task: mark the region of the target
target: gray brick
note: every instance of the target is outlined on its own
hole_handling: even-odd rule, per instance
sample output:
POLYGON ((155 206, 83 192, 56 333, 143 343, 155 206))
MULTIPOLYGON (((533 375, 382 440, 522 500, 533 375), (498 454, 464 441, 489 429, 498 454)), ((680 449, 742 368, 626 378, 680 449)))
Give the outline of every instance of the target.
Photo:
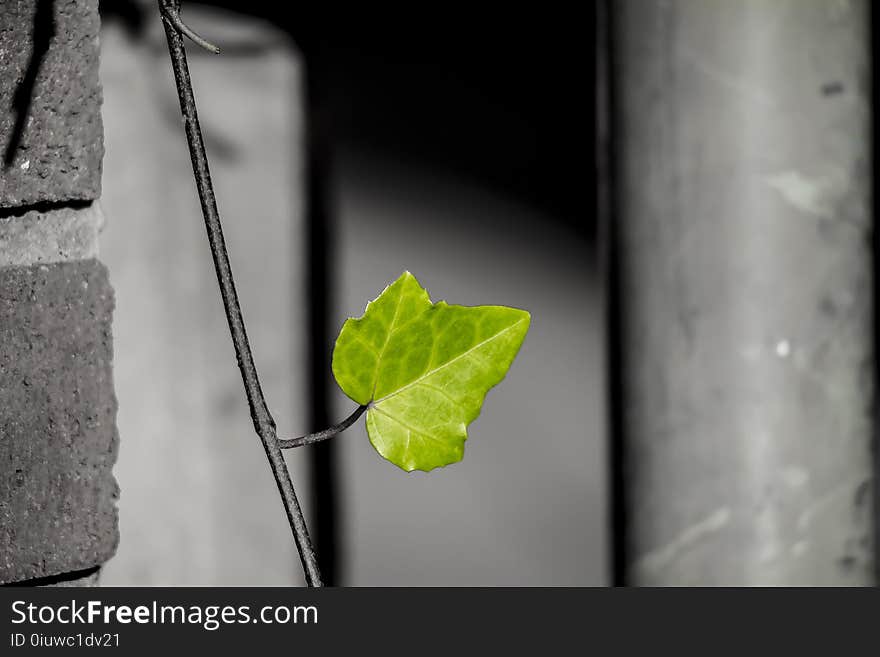
POLYGON ((64 263, 0 268, 0 488, 0 582, 20 581, 82 570, 104 563, 114 553, 118 540, 116 501, 119 492, 111 471, 117 455, 116 406, 111 369, 112 361, 111 320, 114 302, 105 267, 95 259, 64 263))
POLYGON ((45 212, 34 210, 24 210, 14 215, 0 216, 0 267, 40 264, 95 258, 98 252, 98 235, 104 224, 104 217, 99 205, 94 203, 82 208, 63 207, 45 212))
POLYGON ((100 196, 101 164, 103 153, 102 125, 100 116, 101 92, 98 77, 98 0, 3 0, 0 4, 0 207, 14 207, 36 203, 94 199, 100 196))

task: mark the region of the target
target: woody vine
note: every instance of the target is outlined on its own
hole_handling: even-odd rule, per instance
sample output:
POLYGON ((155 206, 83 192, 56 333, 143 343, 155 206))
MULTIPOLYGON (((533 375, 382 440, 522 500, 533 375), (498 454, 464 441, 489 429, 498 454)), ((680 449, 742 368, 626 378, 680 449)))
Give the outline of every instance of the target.
POLYGON ((381 456, 406 471, 430 470, 462 460, 468 425, 479 415, 486 393, 504 378, 528 331, 531 316, 524 310, 499 306, 466 307, 431 301, 427 292, 413 275, 406 271, 367 306, 363 316, 346 320, 336 341, 330 366, 340 387, 358 406, 345 420, 322 431, 290 439, 280 438, 262 391, 237 294, 224 238, 197 112, 183 37, 216 54, 221 50, 194 32, 180 17, 180 0, 157 0, 167 39, 197 189, 221 296, 254 427, 264 449, 286 511, 308 585, 316 588, 322 585, 316 554, 281 450, 312 444, 332 437, 350 427, 365 413, 369 440, 381 456))

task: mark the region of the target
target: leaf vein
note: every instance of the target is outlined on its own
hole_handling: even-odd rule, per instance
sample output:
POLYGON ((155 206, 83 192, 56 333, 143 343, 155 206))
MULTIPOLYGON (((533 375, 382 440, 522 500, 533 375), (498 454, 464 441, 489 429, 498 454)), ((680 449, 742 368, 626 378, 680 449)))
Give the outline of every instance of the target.
POLYGON ((503 335, 522 323, 525 319, 520 319, 504 329, 475 345, 443 364, 433 369, 428 371, 413 381, 403 386, 397 390, 374 402, 376 404, 389 399, 412 387, 421 383, 427 378, 467 356, 476 350, 503 335))
POLYGON ((378 383, 379 373, 381 370, 381 365, 384 354, 392 335, 396 331, 395 326, 405 292, 402 289, 398 297, 393 316, 388 328, 387 334, 383 345, 377 356, 377 361, 373 383, 373 388, 371 394, 371 398, 375 396, 376 387, 378 383))
POLYGON ((450 396, 448 393, 441 388, 424 382, 422 382, 418 385, 433 390, 439 393, 449 401, 458 405, 459 401, 450 396))
POLYGON ((401 419, 374 405, 373 410, 387 417, 408 431, 407 449, 409 446, 409 439, 412 433, 416 434, 420 437, 426 438, 442 445, 447 445, 442 439, 427 433, 423 430, 412 427, 403 421, 401 419))
POLYGON ((355 333, 353 336, 355 340, 368 349, 372 354, 376 356, 378 361, 381 357, 379 353, 375 348, 375 347, 359 335, 355 333))

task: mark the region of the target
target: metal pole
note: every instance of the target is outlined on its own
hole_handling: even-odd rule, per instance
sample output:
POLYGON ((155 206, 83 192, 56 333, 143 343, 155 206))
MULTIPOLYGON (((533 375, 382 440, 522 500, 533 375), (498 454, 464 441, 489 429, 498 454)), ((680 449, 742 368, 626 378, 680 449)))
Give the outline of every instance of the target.
POLYGON ((813 0, 623 0, 612 3, 615 258, 620 379, 618 407, 624 520, 623 557, 625 583, 637 585, 865 585, 873 583, 873 525, 872 454, 874 374, 871 224, 869 17, 868 2, 813 0))

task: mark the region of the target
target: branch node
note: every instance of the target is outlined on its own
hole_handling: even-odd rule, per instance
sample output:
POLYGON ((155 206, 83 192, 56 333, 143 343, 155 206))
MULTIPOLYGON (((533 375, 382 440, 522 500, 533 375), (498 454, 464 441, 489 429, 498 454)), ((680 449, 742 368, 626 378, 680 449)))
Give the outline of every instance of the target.
POLYGON ((180 16, 178 9, 172 6, 170 2, 160 2, 162 18, 174 28, 187 37, 197 45, 210 52, 216 54, 221 53, 220 48, 203 38, 185 23, 180 16))

